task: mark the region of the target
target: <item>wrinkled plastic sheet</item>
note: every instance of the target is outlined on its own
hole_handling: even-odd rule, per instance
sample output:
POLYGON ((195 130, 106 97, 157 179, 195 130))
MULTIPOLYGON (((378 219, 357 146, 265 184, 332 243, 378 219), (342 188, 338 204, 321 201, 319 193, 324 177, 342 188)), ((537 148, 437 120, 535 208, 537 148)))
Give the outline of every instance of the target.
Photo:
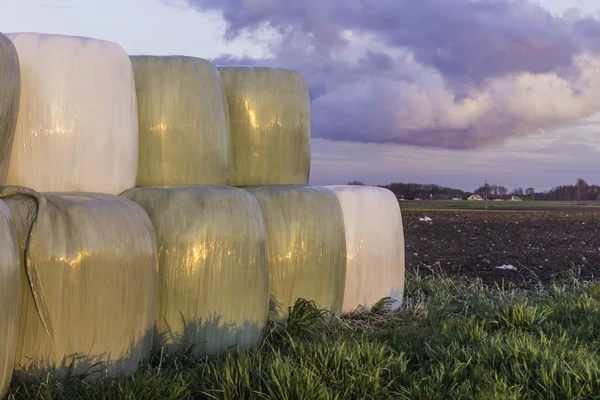
POLYGON ((384 188, 361 186, 326 186, 336 194, 343 212, 346 238, 347 264, 343 312, 351 312, 360 307, 370 308, 383 298, 390 298, 389 308, 396 309, 402 305, 405 279, 405 254, 403 226, 400 207, 394 193, 384 188))
POLYGON ((152 56, 132 56, 132 61, 137 95, 140 139, 137 186, 170 185, 229 185, 230 143, 229 118, 224 87, 219 72, 215 66, 206 60, 196 58, 179 56, 168 57, 152 56))
POLYGON ((230 180, 232 186, 293 184, 308 185, 310 169, 310 99, 308 87, 301 74, 289 70, 260 67, 221 67, 220 70, 226 90, 230 118, 231 130, 232 162, 230 180))
POLYGON ((344 286, 346 271, 346 253, 344 223, 341 207, 334 193, 325 188, 310 186, 262 186, 244 188, 256 197, 263 214, 267 236, 267 249, 269 261, 269 284, 273 307, 272 311, 281 319, 286 317, 288 310, 299 298, 314 301, 318 307, 327 309, 334 313, 340 313, 343 304, 344 286))
POLYGON ((20 77, 18 56, 13 44, 8 38, 0 33, 0 185, 5 184, 8 172, 10 158, 11 152, 19 110, 20 86, 20 77))
POLYGON ((157 299, 157 266, 155 237, 151 223, 144 211, 138 205, 119 196, 83 193, 40 194, 22 187, 0 187, 0 197, 8 204, 15 222, 24 266, 23 283, 23 302, 15 369, 26 376, 48 372, 62 379, 72 363, 74 374, 89 373, 93 376, 117 377, 132 374, 137 370, 138 364, 151 355, 154 319, 157 299), (89 368, 100 362, 100 368, 89 368))
POLYGON ((8 390, 14 367, 15 356, 17 350, 19 322, 21 303, 21 274, 19 260, 19 254, 16 230, 14 226, 10 211, 6 204, 0 200, 0 399, 4 398, 8 390))
POLYGON ((15 45, 19 58, 21 77, 20 108, 7 179, 8 184, 29 187, 40 192, 93 192, 118 194, 135 186, 138 157, 138 133, 137 108, 132 67, 128 56, 119 45, 99 40, 67 36, 30 33, 6 34, 15 45))
POLYGON ((192 347, 196 355, 220 356, 231 347, 242 348, 259 344, 267 321, 269 304, 267 263, 265 241, 265 231, 259 205, 252 195, 241 189, 210 186, 190 187, 156 187, 136 188, 122 194, 139 204, 145 209, 153 223, 157 238, 159 266, 159 304, 156 324, 158 328, 157 346, 164 345, 168 351, 192 347))

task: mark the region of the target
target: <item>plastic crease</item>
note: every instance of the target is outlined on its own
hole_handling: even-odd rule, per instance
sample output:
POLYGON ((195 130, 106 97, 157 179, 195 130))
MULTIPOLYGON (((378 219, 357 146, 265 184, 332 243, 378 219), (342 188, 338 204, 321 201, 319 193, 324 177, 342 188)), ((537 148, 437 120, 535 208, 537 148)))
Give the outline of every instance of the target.
POLYGON ((37 192, 31 189, 19 186, 4 186, 0 188, 0 199, 7 199, 28 198, 34 201, 35 207, 34 215, 28 223, 28 231, 25 242, 23 259, 23 263, 27 278, 38 314, 51 343, 53 350, 56 351, 55 339, 54 332, 44 290, 38 277, 35 266, 30 257, 30 245, 31 239, 37 227, 38 216, 46 210, 46 200, 44 196, 37 192))

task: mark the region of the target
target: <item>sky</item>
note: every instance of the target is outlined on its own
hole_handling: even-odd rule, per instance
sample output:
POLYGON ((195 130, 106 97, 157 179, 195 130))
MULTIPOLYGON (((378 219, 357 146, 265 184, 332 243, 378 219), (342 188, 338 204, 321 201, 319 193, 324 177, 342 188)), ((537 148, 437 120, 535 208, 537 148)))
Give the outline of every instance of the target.
POLYGON ((5 33, 29 31, 91 37, 116 42, 130 54, 185 55, 209 59, 218 64, 252 64, 291 68, 301 72, 310 86, 312 101, 312 139, 311 184, 324 185, 359 180, 372 185, 400 182, 433 183, 472 191, 486 181, 511 188, 533 186, 539 191, 583 178, 592 183, 600 183, 595 175, 600 153, 600 3, 595 0, 312 0, 294 2, 279 0, 0 0, 0 31, 5 33))

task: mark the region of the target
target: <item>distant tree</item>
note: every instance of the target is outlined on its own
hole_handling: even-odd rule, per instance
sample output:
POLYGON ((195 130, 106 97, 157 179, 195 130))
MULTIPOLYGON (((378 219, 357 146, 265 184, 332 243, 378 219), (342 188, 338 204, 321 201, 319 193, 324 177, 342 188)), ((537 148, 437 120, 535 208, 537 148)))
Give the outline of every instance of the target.
POLYGON ((586 192, 589 186, 587 182, 584 179, 580 178, 577 181, 576 186, 575 184, 577 195, 577 200, 579 201, 583 200, 585 192, 586 192))
POLYGON ((532 187, 526 189, 526 194, 530 200, 535 200, 535 189, 532 187))
POLYGON ((351 181, 346 184, 348 185, 365 186, 365 184, 363 182, 355 180, 356 181, 351 181))
POLYGON ((515 188, 511 193, 511 195, 520 196, 524 196, 524 189, 521 187, 517 188, 515 188))

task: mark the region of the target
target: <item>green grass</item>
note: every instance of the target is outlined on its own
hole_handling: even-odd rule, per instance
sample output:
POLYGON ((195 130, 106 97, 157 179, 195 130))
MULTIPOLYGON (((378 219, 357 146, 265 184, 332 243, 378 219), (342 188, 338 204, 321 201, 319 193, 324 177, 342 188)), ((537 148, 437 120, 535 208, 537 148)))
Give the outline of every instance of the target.
POLYGON ((31 384, 14 379, 10 399, 65 399, 427 399, 600 399, 600 287, 573 277, 550 286, 537 286, 527 290, 488 288, 477 281, 450 278, 435 274, 431 276, 408 275, 405 303, 399 311, 388 312, 382 303, 370 311, 362 310, 342 318, 330 318, 308 301, 299 300, 291 313, 287 328, 274 325, 262 347, 233 353, 221 360, 194 359, 188 352, 155 358, 136 375, 129 378, 91 382, 72 376, 61 382, 48 378, 31 384))
POLYGON ((444 201, 426 200, 424 201, 399 201, 401 209, 406 211, 431 210, 485 210, 486 205, 489 210, 520 210, 552 208, 600 208, 600 202, 589 202, 533 201, 466 201, 467 200, 455 201, 450 200, 444 201))

